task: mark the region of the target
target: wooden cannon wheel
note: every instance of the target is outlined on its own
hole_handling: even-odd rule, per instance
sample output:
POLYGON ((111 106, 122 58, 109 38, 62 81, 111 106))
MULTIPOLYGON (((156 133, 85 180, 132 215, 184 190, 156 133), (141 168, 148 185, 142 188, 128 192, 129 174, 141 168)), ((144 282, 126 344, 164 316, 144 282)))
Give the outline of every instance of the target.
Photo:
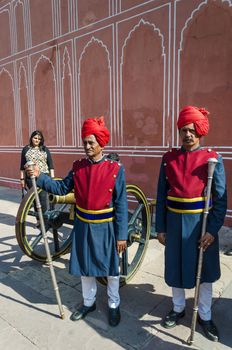
MULTIPOLYGON (((35 202, 35 197, 32 187, 24 197, 19 207, 16 219, 16 226, 15 228, 17 241, 20 247, 25 254, 31 258, 42 262, 46 262, 47 258, 43 239, 40 227, 37 223, 38 215, 34 208, 35 202)), ((61 203, 57 204, 50 204, 49 218, 44 216, 45 226, 52 259, 55 259, 68 252, 71 245, 71 232, 73 224, 74 206, 73 204, 65 203, 61 203)), ((40 193, 42 189, 38 189, 38 193, 40 193)))

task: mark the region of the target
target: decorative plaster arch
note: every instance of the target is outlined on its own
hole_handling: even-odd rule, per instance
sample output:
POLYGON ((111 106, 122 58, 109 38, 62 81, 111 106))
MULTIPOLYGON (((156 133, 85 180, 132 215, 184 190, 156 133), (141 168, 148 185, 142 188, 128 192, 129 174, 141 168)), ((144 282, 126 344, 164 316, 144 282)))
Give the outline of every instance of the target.
POLYGON ((38 66, 41 61, 48 61, 52 68, 52 72, 54 85, 54 99, 55 113, 56 133, 56 141, 55 146, 59 144, 60 138, 60 133, 59 122, 57 112, 58 107, 57 105, 58 101, 57 90, 57 82, 55 72, 55 68, 52 61, 46 56, 43 54, 41 54, 41 55, 38 60, 37 60, 33 70, 33 80, 32 84, 33 90, 33 107, 34 123, 35 121, 35 97, 35 93, 34 95, 35 89, 35 77, 36 71, 38 66))
POLYGON ((145 19, 141 19, 138 24, 135 25, 132 30, 131 30, 126 38, 122 47, 122 53, 120 67, 123 63, 123 53, 126 46, 128 40, 131 38, 133 32, 134 33, 140 26, 144 25, 148 25, 148 26, 152 27, 154 32, 158 32, 158 34, 161 38, 162 45, 162 56, 165 56, 165 50, 164 41, 164 37, 159 28, 157 28, 154 24, 144 20, 145 19))
POLYGON ((63 53, 62 64, 62 79, 64 79, 65 66, 66 66, 67 63, 68 68, 68 71, 70 76, 72 75, 71 72, 70 57, 67 47, 68 46, 66 46, 63 53), (66 64, 65 61, 65 60, 67 56, 67 62, 66 64))
MULTIPOLYGON (((187 28, 189 24, 189 22, 191 22, 193 18, 199 10, 203 7, 208 4, 209 0, 205 0, 200 4, 199 4, 197 8, 193 10, 189 18, 187 19, 183 28, 181 31, 181 33, 180 46, 178 51, 182 51, 183 39, 184 35, 183 34, 184 32, 187 28)), ((222 4, 224 2, 228 2, 228 6, 231 7, 232 5, 232 0, 221 0, 222 4)))
POLYGON ((6 67, 2 68, 1 72, 0 70, 0 75, 4 73, 8 73, 7 74, 10 78, 12 82, 12 91, 14 92, 15 91, 14 86, 14 81, 12 75, 10 73, 7 69, 4 68, 6 67))
POLYGON ((19 0, 17 0, 13 8, 14 17, 15 29, 14 37, 15 43, 15 50, 18 51, 18 40, 17 29, 16 12, 18 6, 22 6, 23 18, 23 27, 24 43, 24 47, 26 47, 26 34, 24 22, 25 18, 24 19, 25 13, 25 5, 23 1, 19 0))
POLYGON ((55 68, 51 60, 46 56, 42 54, 38 60, 37 61, 34 68, 33 73, 33 85, 34 87, 35 75, 36 71, 38 64, 39 66, 40 61, 45 60, 49 62, 51 64, 52 68, 52 69, 54 80, 56 83, 55 74, 55 68))
POLYGON ((26 71, 25 67, 21 61, 20 66, 18 71, 19 83, 19 90, 21 87, 21 83, 20 85, 21 81, 21 72, 24 71, 25 79, 26 83, 26 87, 28 91, 28 83, 26 71))
POLYGON ((165 118, 165 99, 166 83, 165 85, 166 77, 166 56, 164 42, 164 36, 161 32, 159 28, 157 28, 154 24, 144 20, 145 19, 140 19, 139 23, 136 24, 130 31, 124 42, 123 46, 122 47, 122 53, 120 61, 120 114, 120 124, 121 126, 117 128, 121 131, 120 136, 121 140, 120 144, 123 144, 123 126, 122 105, 122 70, 124 58, 124 50, 126 47, 128 41, 136 30, 143 25, 148 26, 152 28, 155 33, 156 31, 161 39, 161 41, 162 53, 164 65, 163 91, 164 92, 163 99, 163 113, 162 118, 164 127, 163 128, 163 145, 164 147, 165 137, 165 122, 164 124, 165 118))
MULTIPOLYGON (((197 8, 193 10, 191 14, 187 19, 181 31, 179 47, 177 57, 177 96, 176 115, 180 114, 179 113, 179 108, 180 88, 180 64, 181 58, 180 60, 181 53, 183 49, 182 44, 183 46, 184 37, 184 33, 187 28, 188 28, 189 24, 197 14, 200 10, 200 9, 204 7, 208 4, 210 0, 204 0, 203 2, 199 4, 197 8)), ((228 3, 228 6, 231 7, 232 5, 232 0, 220 0, 222 4, 223 2, 228 3)), ((179 135, 178 131, 176 131, 176 135, 177 143, 178 145, 179 139, 179 135)))
POLYGON ((102 41, 98 39, 93 36, 92 36, 91 40, 87 41, 89 42, 87 43, 82 51, 81 56, 80 54, 79 65, 78 76, 80 73, 81 61, 86 52, 87 49, 91 44, 96 43, 102 47, 103 48, 104 48, 107 54, 108 62, 108 68, 111 69, 110 62, 110 56, 109 51, 107 47, 102 41))
MULTIPOLYGON (((109 51, 107 47, 103 42, 103 41, 96 38, 97 37, 92 36, 91 38, 84 47, 82 51, 79 59, 78 72, 78 85, 80 88, 80 83, 81 67, 81 62, 87 50, 91 45, 95 43, 105 50, 105 51, 107 55, 108 66, 107 67, 109 71, 109 78, 110 94, 109 92, 110 100, 110 118, 111 116, 110 123, 110 131, 112 135, 112 108, 113 110, 112 103, 112 69, 110 61, 110 55, 109 51)), ((79 122, 79 130, 81 130, 80 110, 80 89, 79 87, 78 92, 78 110, 79 118, 78 116, 79 122)))
MULTIPOLYGON (((62 78, 61 92, 62 96, 61 97, 62 115, 61 119, 62 127, 63 131, 65 128, 65 120, 64 115, 65 117, 64 104, 65 101, 64 96, 64 83, 66 68, 67 67, 69 77, 71 86, 70 85, 71 93, 70 99, 71 105, 71 116, 72 124, 71 128, 72 136, 72 144, 74 144, 75 137, 74 116, 73 117, 74 105, 73 107, 74 102, 73 95, 73 79, 72 74, 70 61, 71 61, 67 46, 66 45, 63 52, 62 61, 62 73, 61 80, 62 78)), ((65 133, 62 133, 62 144, 64 145, 66 144, 65 133)))

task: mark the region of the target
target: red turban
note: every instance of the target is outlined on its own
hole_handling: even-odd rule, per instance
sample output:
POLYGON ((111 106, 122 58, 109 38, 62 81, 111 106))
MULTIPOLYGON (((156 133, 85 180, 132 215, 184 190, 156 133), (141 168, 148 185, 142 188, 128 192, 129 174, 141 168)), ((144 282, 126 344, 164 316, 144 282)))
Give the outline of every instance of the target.
POLYGON ((104 118, 102 115, 101 117, 91 118, 86 119, 83 124, 82 129, 82 139, 90 135, 94 135, 95 136, 97 141, 101 147, 103 147, 108 143, 110 136, 110 134, 108 130, 105 125, 104 118))
POLYGON ((210 113, 205 109, 192 106, 186 106, 180 111, 179 116, 177 123, 178 129, 180 129, 184 126, 193 123, 195 127, 195 129, 198 135, 202 136, 207 135, 209 128, 209 122, 207 116, 210 113))

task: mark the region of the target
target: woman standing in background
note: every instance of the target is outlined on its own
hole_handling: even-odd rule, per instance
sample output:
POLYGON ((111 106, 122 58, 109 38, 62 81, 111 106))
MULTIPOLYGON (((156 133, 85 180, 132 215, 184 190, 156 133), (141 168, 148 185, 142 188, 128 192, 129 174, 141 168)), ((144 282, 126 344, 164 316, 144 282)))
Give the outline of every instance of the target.
MULTIPOLYGON (((24 168, 25 164, 29 161, 33 161, 39 168, 41 173, 49 174, 53 179, 54 175, 54 168, 52 159, 51 154, 48 148, 44 144, 44 137, 41 131, 36 130, 32 132, 30 137, 29 144, 25 146, 22 150, 21 154, 20 177, 20 181, 22 189, 26 188, 30 189, 32 186, 32 182, 30 177, 25 173, 24 168)), ((39 195, 42 209, 43 213, 47 210, 48 206, 48 197, 46 192, 42 191, 39 195)))

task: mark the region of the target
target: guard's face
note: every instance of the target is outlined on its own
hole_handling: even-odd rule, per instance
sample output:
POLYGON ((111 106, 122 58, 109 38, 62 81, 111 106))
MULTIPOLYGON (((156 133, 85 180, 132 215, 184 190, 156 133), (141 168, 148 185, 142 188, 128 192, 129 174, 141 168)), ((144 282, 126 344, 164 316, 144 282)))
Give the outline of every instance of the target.
POLYGON ((198 147, 200 142, 200 136, 197 134, 193 123, 186 125, 180 129, 179 133, 182 144, 186 149, 194 149, 198 147))
POLYGON ((94 135, 90 135, 86 137, 83 140, 84 147, 86 155, 91 159, 96 161, 97 160, 101 159, 102 155, 103 148, 100 146, 96 139, 94 135))

